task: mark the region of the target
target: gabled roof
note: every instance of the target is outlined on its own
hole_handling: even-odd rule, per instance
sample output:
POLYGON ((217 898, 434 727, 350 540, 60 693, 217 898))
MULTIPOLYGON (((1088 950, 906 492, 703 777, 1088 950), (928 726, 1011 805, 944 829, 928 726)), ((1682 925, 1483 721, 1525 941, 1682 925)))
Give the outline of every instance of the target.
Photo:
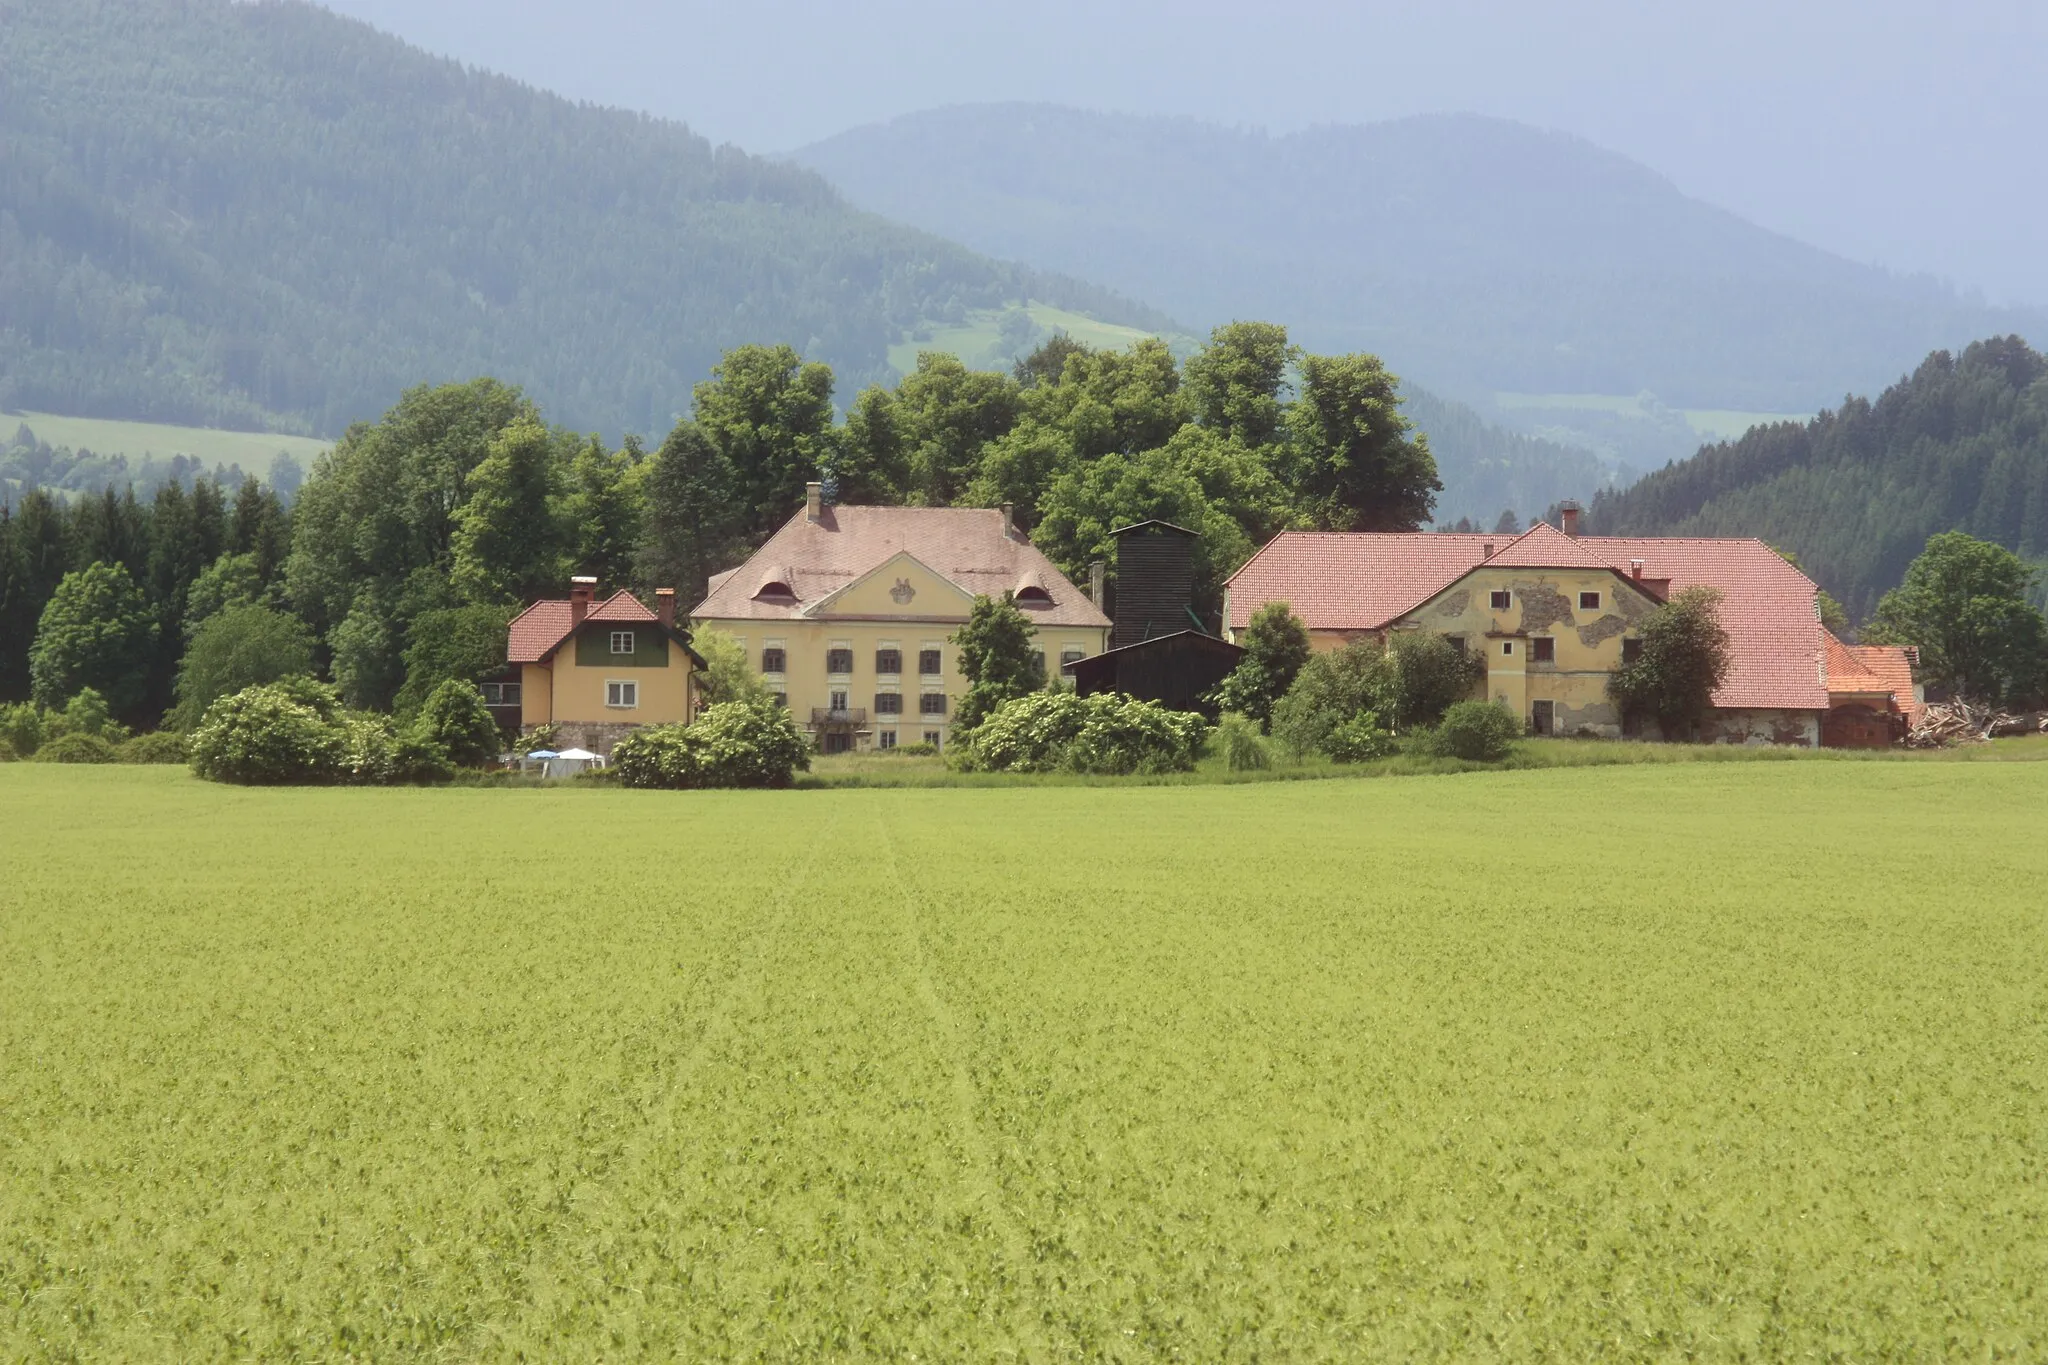
POLYGON ((1831 697, 1887 695, 1910 725, 1916 722, 1925 705, 1916 700, 1910 652, 1903 646, 1848 645, 1824 630, 1827 689, 1831 697))
POLYGON ((800 509, 739 569, 712 577, 706 597, 689 612, 697 620, 786 620, 806 617, 834 593, 860 579, 897 554, 906 553, 969 596, 1002 597, 1034 574, 1052 599, 1048 605, 1025 606, 1030 619, 1044 627, 1109 627, 1108 618, 1037 549, 1010 531, 1004 512, 994 509, 825 506, 815 523, 800 509), (791 587, 794 597, 760 597, 755 593, 766 575, 791 587))
MULTIPOLYGON (((508 663, 539 663, 552 655, 572 634, 571 602, 566 599, 543 599, 535 602, 511 622, 508 643, 508 663)), ((629 592, 622 589, 601 603, 593 605, 584 618, 585 622, 633 623, 657 624, 660 618, 629 592)))
POLYGON ((1821 631, 1814 607, 1816 585, 1760 540, 1659 537, 1569 537, 1544 523, 1511 542, 1497 536, 1463 533, 1282 533, 1230 579, 1228 627, 1243 630, 1259 605, 1283 599, 1312 631, 1377 631, 1481 565, 1521 569, 1592 568, 1611 570, 1659 597, 1694 586, 1712 586, 1725 594, 1719 618, 1730 639, 1730 673, 1713 699, 1720 708, 1826 709, 1821 631), (1499 547, 1490 561, 1484 552, 1489 541, 1499 547))

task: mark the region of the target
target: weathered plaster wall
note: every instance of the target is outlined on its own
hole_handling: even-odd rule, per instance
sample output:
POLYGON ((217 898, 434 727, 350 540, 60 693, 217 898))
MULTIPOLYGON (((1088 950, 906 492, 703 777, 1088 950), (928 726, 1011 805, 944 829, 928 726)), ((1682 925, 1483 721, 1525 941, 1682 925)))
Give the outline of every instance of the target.
POLYGON ((1752 710, 1721 710, 1712 712, 1702 729, 1701 738, 1704 742, 1758 746, 1773 745, 1817 747, 1820 740, 1820 711, 1756 709, 1752 710))

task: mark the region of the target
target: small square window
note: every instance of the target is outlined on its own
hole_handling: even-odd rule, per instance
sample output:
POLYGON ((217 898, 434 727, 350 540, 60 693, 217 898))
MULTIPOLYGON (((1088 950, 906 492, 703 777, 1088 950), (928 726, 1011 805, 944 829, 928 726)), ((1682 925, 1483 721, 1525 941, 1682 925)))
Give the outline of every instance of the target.
POLYGON ((878 692, 875 696, 875 710, 878 716, 885 715, 889 716, 900 715, 902 711, 902 694, 895 692, 878 692))
POLYGON ((853 651, 849 648, 832 648, 827 651, 827 669, 829 674, 851 674, 853 666, 853 651))
POLYGON ((1581 609, 1588 610, 1599 610, 1601 606, 1601 593, 1597 591, 1581 591, 1579 595, 1578 604, 1581 609))
POLYGON ((1512 656, 1514 652, 1514 648, 1513 641, 1503 641, 1501 647, 1501 653, 1505 656, 1512 656))
POLYGON ((1082 661, 1086 656, 1084 648, 1068 647, 1061 652, 1061 666, 1063 671, 1082 661))
POLYGON ((925 730, 922 734, 922 742, 935 750, 942 749, 942 732, 938 730, 925 730))
POLYGON ((1633 638, 1626 638, 1622 640, 1621 659, 1624 664, 1630 664, 1636 662, 1640 659, 1642 651, 1642 640, 1633 638))
POLYGON ((900 649, 877 649, 875 657, 875 669, 878 674, 887 675, 901 674, 902 655, 900 649))
POLYGON ((773 674, 783 673, 786 669, 786 651, 779 647, 763 648, 761 660, 762 673, 773 674))
POLYGON ((617 681, 606 682, 606 703, 607 707, 627 709, 637 708, 637 681, 617 681))
POLYGON ((898 741, 898 733, 894 730, 883 730, 877 733, 878 747, 885 750, 897 747, 898 741))
POLYGON ((942 651, 938 649, 922 649, 919 654, 919 671, 922 676, 939 676, 943 673, 942 651))
POLYGON ((1531 640, 1531 661, 1537 663, 1551 663, 1555 661, 1555 639, 1550 637, 1536 637, 1531 640))
POLYGON ((919 713, 926 716, 943 716, 947 714, 947 699, 944 693, 928 693, 921 694, 919 713))
POLYGON ((1511 606, 1511 593, 1506 590, 1497 590, 1490 593, 1490 609, 1495 610, 1508 610, 1511 606))
POLYGON ((614 655, 632 655, 635 651, 635 633, 631 630, 610 632, 610 653, 614 655))

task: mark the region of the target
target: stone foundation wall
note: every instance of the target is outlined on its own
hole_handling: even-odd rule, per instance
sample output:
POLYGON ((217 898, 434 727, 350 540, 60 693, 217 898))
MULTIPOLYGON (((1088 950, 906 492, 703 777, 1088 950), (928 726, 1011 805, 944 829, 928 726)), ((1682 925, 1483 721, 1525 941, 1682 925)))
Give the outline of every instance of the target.
POLYGON ((1771 745, 1818 747, 1820 740, 1820 711, 1757 709, 1753 710, 1718 710, 1711 713, 1702 729, 1701 740, 1708 743, 1760 746, 1771 745))
POLYGON ((632 723, 618 722, 558 722, 555 726, 556 739, 552 747, 558 750, 581 748, 608 758, 619 739, 640 726, 632 723))

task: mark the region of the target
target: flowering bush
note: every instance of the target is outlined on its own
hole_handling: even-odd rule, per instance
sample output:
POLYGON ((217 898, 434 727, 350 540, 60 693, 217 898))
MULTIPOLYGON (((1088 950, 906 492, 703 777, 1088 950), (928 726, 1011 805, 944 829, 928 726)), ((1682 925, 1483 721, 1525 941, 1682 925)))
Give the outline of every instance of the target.
POLYGON ((787 787, 796 772, 809 770, 810 744, 785 707, 771 701, 733 701, 709 706, 693 724, 654 726, 636 730, 619 741, 611 755, 610 770, 624 786, 642 788, 787 787))
POLYGON ((1392 734, 1381 727, 1377 713, 1365 710, 1334 729, 1325 738, 1322 745, 1323 752, 1334 761, 1341 763, 1365 762, 1389 756, 1397 751, 1398 745, 1392 734))
POLYGON ((1208 729, 1199 715, 1175 711, 1118 694, 1079 695, 1065 691, 1036 693, 1004 703, 988 716, 956 753, 959 765, 970 770, 1110 774, 1190 772, 1206 746, 1208 729))
POLYGON ((368 743, 341 724, 341 711, 333 690, 308 680, 296 679, 249 688, 213 703, 190 740, 191 766, 198 775, 217 781, 245 784, 293 784, 334 782, 350 775, 365 762, 360 746, 368 743))

